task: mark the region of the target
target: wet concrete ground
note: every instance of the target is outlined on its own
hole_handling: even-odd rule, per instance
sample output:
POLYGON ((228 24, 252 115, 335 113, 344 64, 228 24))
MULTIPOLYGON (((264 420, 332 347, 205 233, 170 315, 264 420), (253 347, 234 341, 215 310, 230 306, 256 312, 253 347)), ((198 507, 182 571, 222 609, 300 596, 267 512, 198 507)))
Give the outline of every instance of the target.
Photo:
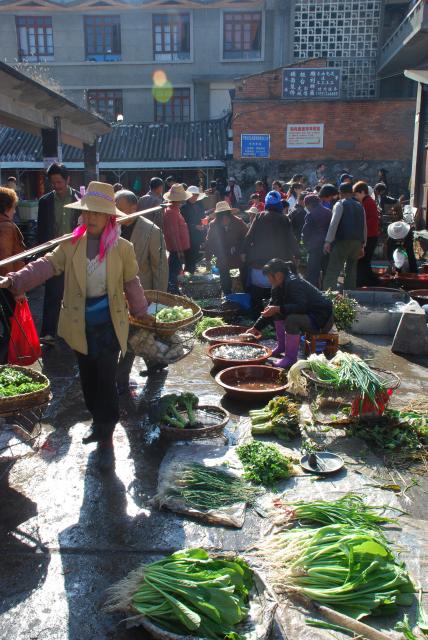
MULTIPOLYGON (((118 616, 107 615, 101 610, 106 588, 141 563, 183 547, 200 546, 215 550, 243 550, 260 535, 264 521, 254 512, 248 511, 244 527, 239 531, 206 526, 166 511, 161 512, 151 506, 150 501, 156 491, 158 468, 167 446, 158 440, 152 441, 152 429, 146 418, 148 404, 166 391, 190 389, 204 400, 221 402, 233 414, 234 422, 247 412, 247 407, 222 398, 222 392, 210 374, 210 361, 205 354, 205 346, 197 344, 190 355, 164 372, 147 379, 137 375, 143 364, 139 360, 132 375, 141 385, 133 397, 122 398, 121 421, 115 432, 116 469, 114 473, 102 476, 94 465, 94 445, 84 446, 81 441, 89 423, 82 399, 74 356, 64 344, 46 350, 43 357, 43 371, 51 378, 54 398, 44 417, 43 447, 37 452, 15 461, 7 457, 0 460, 0 639, 11 640, 129 640, 146 637, 144 632, 125 629, 118 616)), ((386 340, 374 335, 373 339, 352 339, 355 350, 375 360, 377 366, 395 370, 404 381, 393 402, 403 404, 417 394, 426 394, 428 390, 428 359, 409 361, 391 353, 386 340)), ((406 507, 412 516, 426 520, 426 478, 408 492, 411 502, 406 507)))

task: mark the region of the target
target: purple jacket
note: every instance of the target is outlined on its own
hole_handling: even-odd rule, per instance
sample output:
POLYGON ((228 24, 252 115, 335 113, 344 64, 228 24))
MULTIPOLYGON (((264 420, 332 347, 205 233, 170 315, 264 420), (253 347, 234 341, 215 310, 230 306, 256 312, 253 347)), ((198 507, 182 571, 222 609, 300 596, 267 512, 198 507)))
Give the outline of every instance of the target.
POLYGON ((332 211, 320 204, 315 207, 306 215, 302 233, 304 243, 308 251, 316 249, 323 245, 328 231, 332 215, 332 211))

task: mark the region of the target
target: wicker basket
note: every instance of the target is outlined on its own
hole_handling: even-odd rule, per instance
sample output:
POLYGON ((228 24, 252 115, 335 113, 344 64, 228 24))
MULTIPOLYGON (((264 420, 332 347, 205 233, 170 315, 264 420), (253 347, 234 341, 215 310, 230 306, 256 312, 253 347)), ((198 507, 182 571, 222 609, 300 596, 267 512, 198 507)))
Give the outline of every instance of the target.
POLYGON ((50 382, 48 378, 42 374, 34 370, 16 365, 1 365, 0 372, 7 367, 8 368, 23 372, 35 382, 41 383, 45 383, 46 386, 39 390, 29 393, 6 397, 0 397, 0 415, 5 415, 39 406, 47 403, 51 399, 50 386, 50 382))
POLYGON ((221 407, 210 405, 200 405, 196 411, 197 418, 201 420, 203 426, 196 428, 187 428, 183 429, 171 427, 167 425, 161 424, 159 426, 162 436, 169 440, 186 440, 217 437, 222 435, 224 429, 228 422, 230 417, 228 412, 221 407))
POLYGON ((193 313, 192 317, 174 322, 164 323, 157 321, 155 317, 150 317, 143 320, 130 316, 130 323, 134 326, 141 327, 155 332, 161 335, 171 335, 182 328, 190 325, 200 320, 202 316, 202 310, 194 301, 188 298, 154 290, 146 290, 145 296, 149 304, 153 303, 171 307, 176 306, 181 306, 191 309, 193 313))
MULTIPOLYGON (((301 373, 303 374, 305 378, 317 386, 326 388, 327 389, 331 389, 336 393, 344 394, 348 393, 354 396, 358 392, 355 390, 349 390, 348 387, 336 388, 333 389, 330 384, 323 381, 317 378, 316 374, 309 369, 302 369, 301 373)), ((385 388, 393 390, 397 388, 401 382, 400 378, 393 372, 379 368, 371 367, 371 370, 376 373, 385 384, 385 388)))

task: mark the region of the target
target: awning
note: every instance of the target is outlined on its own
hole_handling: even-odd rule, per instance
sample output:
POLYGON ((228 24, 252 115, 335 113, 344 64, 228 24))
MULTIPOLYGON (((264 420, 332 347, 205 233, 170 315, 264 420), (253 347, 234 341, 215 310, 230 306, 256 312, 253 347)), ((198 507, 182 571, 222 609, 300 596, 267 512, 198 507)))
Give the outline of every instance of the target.
POLYGON ((413 70, 406 70, 404 71, 404 75, 410 79, 424 84, 428 84, 428 69, 417 69, 413 70))

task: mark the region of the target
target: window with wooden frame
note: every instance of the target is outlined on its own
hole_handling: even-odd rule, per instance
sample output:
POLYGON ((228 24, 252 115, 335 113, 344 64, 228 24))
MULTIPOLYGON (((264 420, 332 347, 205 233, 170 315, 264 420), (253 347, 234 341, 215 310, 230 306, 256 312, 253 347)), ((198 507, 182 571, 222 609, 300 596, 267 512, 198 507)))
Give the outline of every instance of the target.
POLYGON ((118 115, 123 113, 123 98, 121 90, 89 90, 87 94, 87 100, 88 108, 96 112, 108 121, 116 121, 118 115))
POLYGON ((116 15, 102 15, 98 16, 84 16, 85 46, 86 60, 91 61, 117 61, 121 60, 121 33, 120 16, 116 15))
POLYGON ((155 99, 154 106, 155 122, 181 122, 190 121, 190 88, 175 88, 172 97, 166 102, 160 102, 155 99))
POLYGON ((223 60, 250 59, 261 59, 262 55, 261 44, 262 46, 262 12, 258 11, 252 12, 243 11, 241 12, 225 11, 223 14, 223 60))
POLYGON ((190 60, 190 13, 162 13, 152 15, 153 47, 153 56, 155 61, 177 61, 190 60))
POLYGON ((53 60, 54 54, 52 18, 43 16, 16 16, 16 26, 18 42, 18 57, 20 61, 29 62, 43 62, 53 60))

